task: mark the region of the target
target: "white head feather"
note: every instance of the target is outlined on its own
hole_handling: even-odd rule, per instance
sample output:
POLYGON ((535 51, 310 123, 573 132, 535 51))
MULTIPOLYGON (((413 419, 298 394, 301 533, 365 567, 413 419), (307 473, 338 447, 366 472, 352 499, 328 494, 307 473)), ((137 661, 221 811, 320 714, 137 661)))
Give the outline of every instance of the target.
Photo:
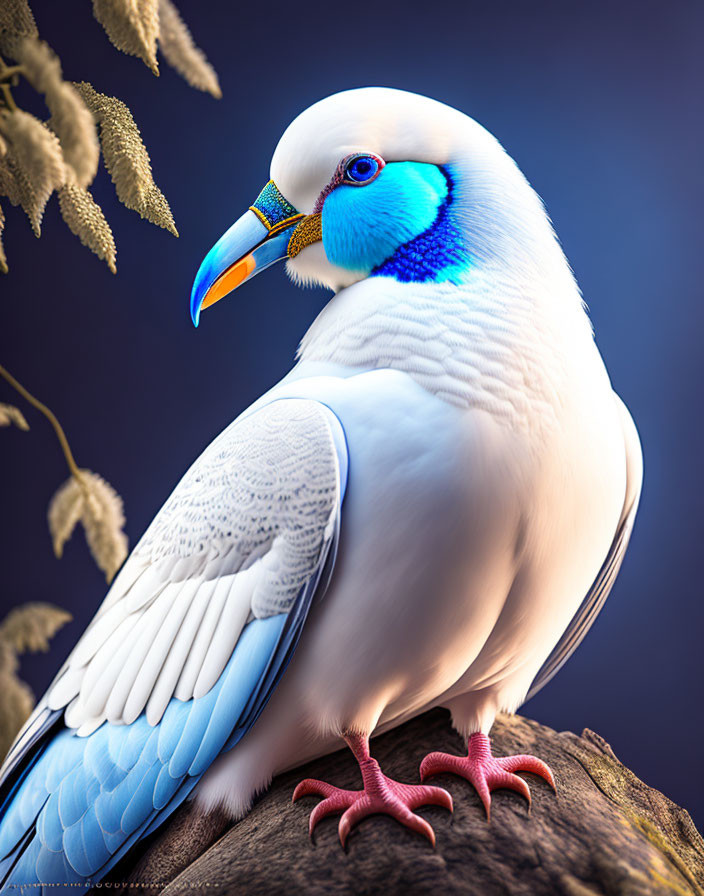
MULTIPOLYGON (((319 196, 332 177, 340 161, 353 152, 367 151, 375 153, 387 161, 416 161, 451 167, 456 179, 454 199, 470 253, 475 263, 490 263, 500 259, 504 263, 533 269, 541 263, 565 263, 541 200, 494 136, 470 117, 436 100, 397 89, 370 87, 341 92, 317 102, 298 116, 283 133, 271 161, 271 177, 286 197, 300 212, 311 213, 319 196)), ((293 276, 337 289, 359 278, 328 263, 321 245, 316 244, 288 263, 293 276)))
POLYGON ((338 93, 315 104, 298 116, 283 134, 272 159, 271 176, 287 199, 303 212, 310 214, 341 160, 353 152, 372 151, 387 161, 425 162, 448 167, 453 175, 453 220, 460 226, 471 261, 462 282, 402 282, 381 275, 366 278, 331 264, 320 241, 287 263, 293 279, 324 284, 337 293, 306 333, 299 352, 302 360, 332 362, 356 368, 393 367, 411 374, 422 386, 456 404, 485 407, 497 416, 527 425, 535 408, 560 391, 567 367, 573 368, 575 356, 594 354, 591 330, 578 289, 541 200, 496 138, 470 117, 435 100, 394 89, 364 88, 338 93))

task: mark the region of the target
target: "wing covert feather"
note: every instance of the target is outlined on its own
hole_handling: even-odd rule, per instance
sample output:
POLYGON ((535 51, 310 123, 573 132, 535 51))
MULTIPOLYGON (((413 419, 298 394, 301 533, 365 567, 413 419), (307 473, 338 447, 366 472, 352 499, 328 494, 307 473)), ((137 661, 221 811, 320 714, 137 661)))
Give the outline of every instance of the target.
POLYGON ((341 494, 339 447, 332 427, 339 424, 327 407, 311 399, 279 399, 239 418, 218 436, 190 468, 142 537, 116 579, 103 604, 50 689, 45 702, 50 709, 66 709, 66 722, 70 727, 95 726, 103 720, 130 724, 148 707, 149 724, 157 723, 174 695, 182 701, 203 695, 217 682, 248 620, 289 612, 303 586, 315 575, 340 510, 341 494))

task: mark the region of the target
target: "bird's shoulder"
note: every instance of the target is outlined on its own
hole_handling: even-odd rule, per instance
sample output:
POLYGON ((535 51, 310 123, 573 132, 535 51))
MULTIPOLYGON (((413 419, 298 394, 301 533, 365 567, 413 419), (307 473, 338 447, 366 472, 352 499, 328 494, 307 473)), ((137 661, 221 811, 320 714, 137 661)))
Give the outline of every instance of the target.
POLYGON ((150 723, 157 723, 173 696, 185 701, 203 694, 215 684, 231 656, 240 635, 250 621, 290 613, 303 589, 320 574, 337 532, 347 464, 344 433, 333 411, 313 398, 280 395, 246 411, 214 439, 190 467, 145 532, 115 580, 99 610, 47 694, 46 703, 52 709, 65 707, 65 723, 86 733, 105 721, 129 723, 145 710, 150 723))

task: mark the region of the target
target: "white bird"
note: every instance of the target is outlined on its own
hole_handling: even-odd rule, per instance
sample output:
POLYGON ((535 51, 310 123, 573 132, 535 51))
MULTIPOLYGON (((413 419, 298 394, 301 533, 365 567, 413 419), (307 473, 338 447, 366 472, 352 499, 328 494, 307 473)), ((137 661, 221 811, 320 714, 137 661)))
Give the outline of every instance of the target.
POLYGON ((186 797, 240 818, 275 774, 348 743, 360 765, 364 789, 346 792, 324 782, 303 781, 295 795, 322 794, 310 822, 341 809, 340 839, 366 814, 384 811, 433 840, 432 828, 412 810, 428 801, 451 807, 449 795, 440 788, 391 782, 369 754, 369 737, 437 705, 450 708, 454 726, 469 741, 466 758, 433 753, 422 762, 421 777, 450 770, 472 781, 489 811, 491 789, 508 786, 530 795, 517 770, 532 770, 554 783, 549 768, 534 756, 492 757, 488 735, 498 711, 513 711, 552 676, 583 638, 611 588, 630 535, 641 487, 642 459, 635 425, 611 386, 574 279, 540 200, 498 141, 471 118, 438 102, 398 90, 367 88, 335 94, 304 111, 284 132, 271 162, 271 179, 258 198, 208 254, 193 285, 192 317, 273 262, 284 257, 294 280, 327 286, 335 294, 304 336, 293 371, 230 425, 193 464, 131 554, 96 615, 18 738, 4 766, 0 864, 6 884, 97 881, 138 840, 153 831, 186 797))

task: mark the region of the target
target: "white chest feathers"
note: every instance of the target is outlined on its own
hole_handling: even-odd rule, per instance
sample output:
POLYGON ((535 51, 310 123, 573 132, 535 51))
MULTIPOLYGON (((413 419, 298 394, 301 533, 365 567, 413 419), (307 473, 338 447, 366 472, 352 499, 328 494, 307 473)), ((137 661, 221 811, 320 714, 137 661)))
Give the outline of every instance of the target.
POLYGON ((361 369, 390 368, 406 372, 425 389, 455 406, 485 410, 514 428, 532 430, 551 426, 580 368, 601 364, 572 276, 560 276, 555 297, 539 286, 532 288, 486 269, 472 273, 465 283, 400 283, 391 278, 375 277, 360 282, 336 294, 305 335, 298 354, 305 361, 324 361, 361 369))

